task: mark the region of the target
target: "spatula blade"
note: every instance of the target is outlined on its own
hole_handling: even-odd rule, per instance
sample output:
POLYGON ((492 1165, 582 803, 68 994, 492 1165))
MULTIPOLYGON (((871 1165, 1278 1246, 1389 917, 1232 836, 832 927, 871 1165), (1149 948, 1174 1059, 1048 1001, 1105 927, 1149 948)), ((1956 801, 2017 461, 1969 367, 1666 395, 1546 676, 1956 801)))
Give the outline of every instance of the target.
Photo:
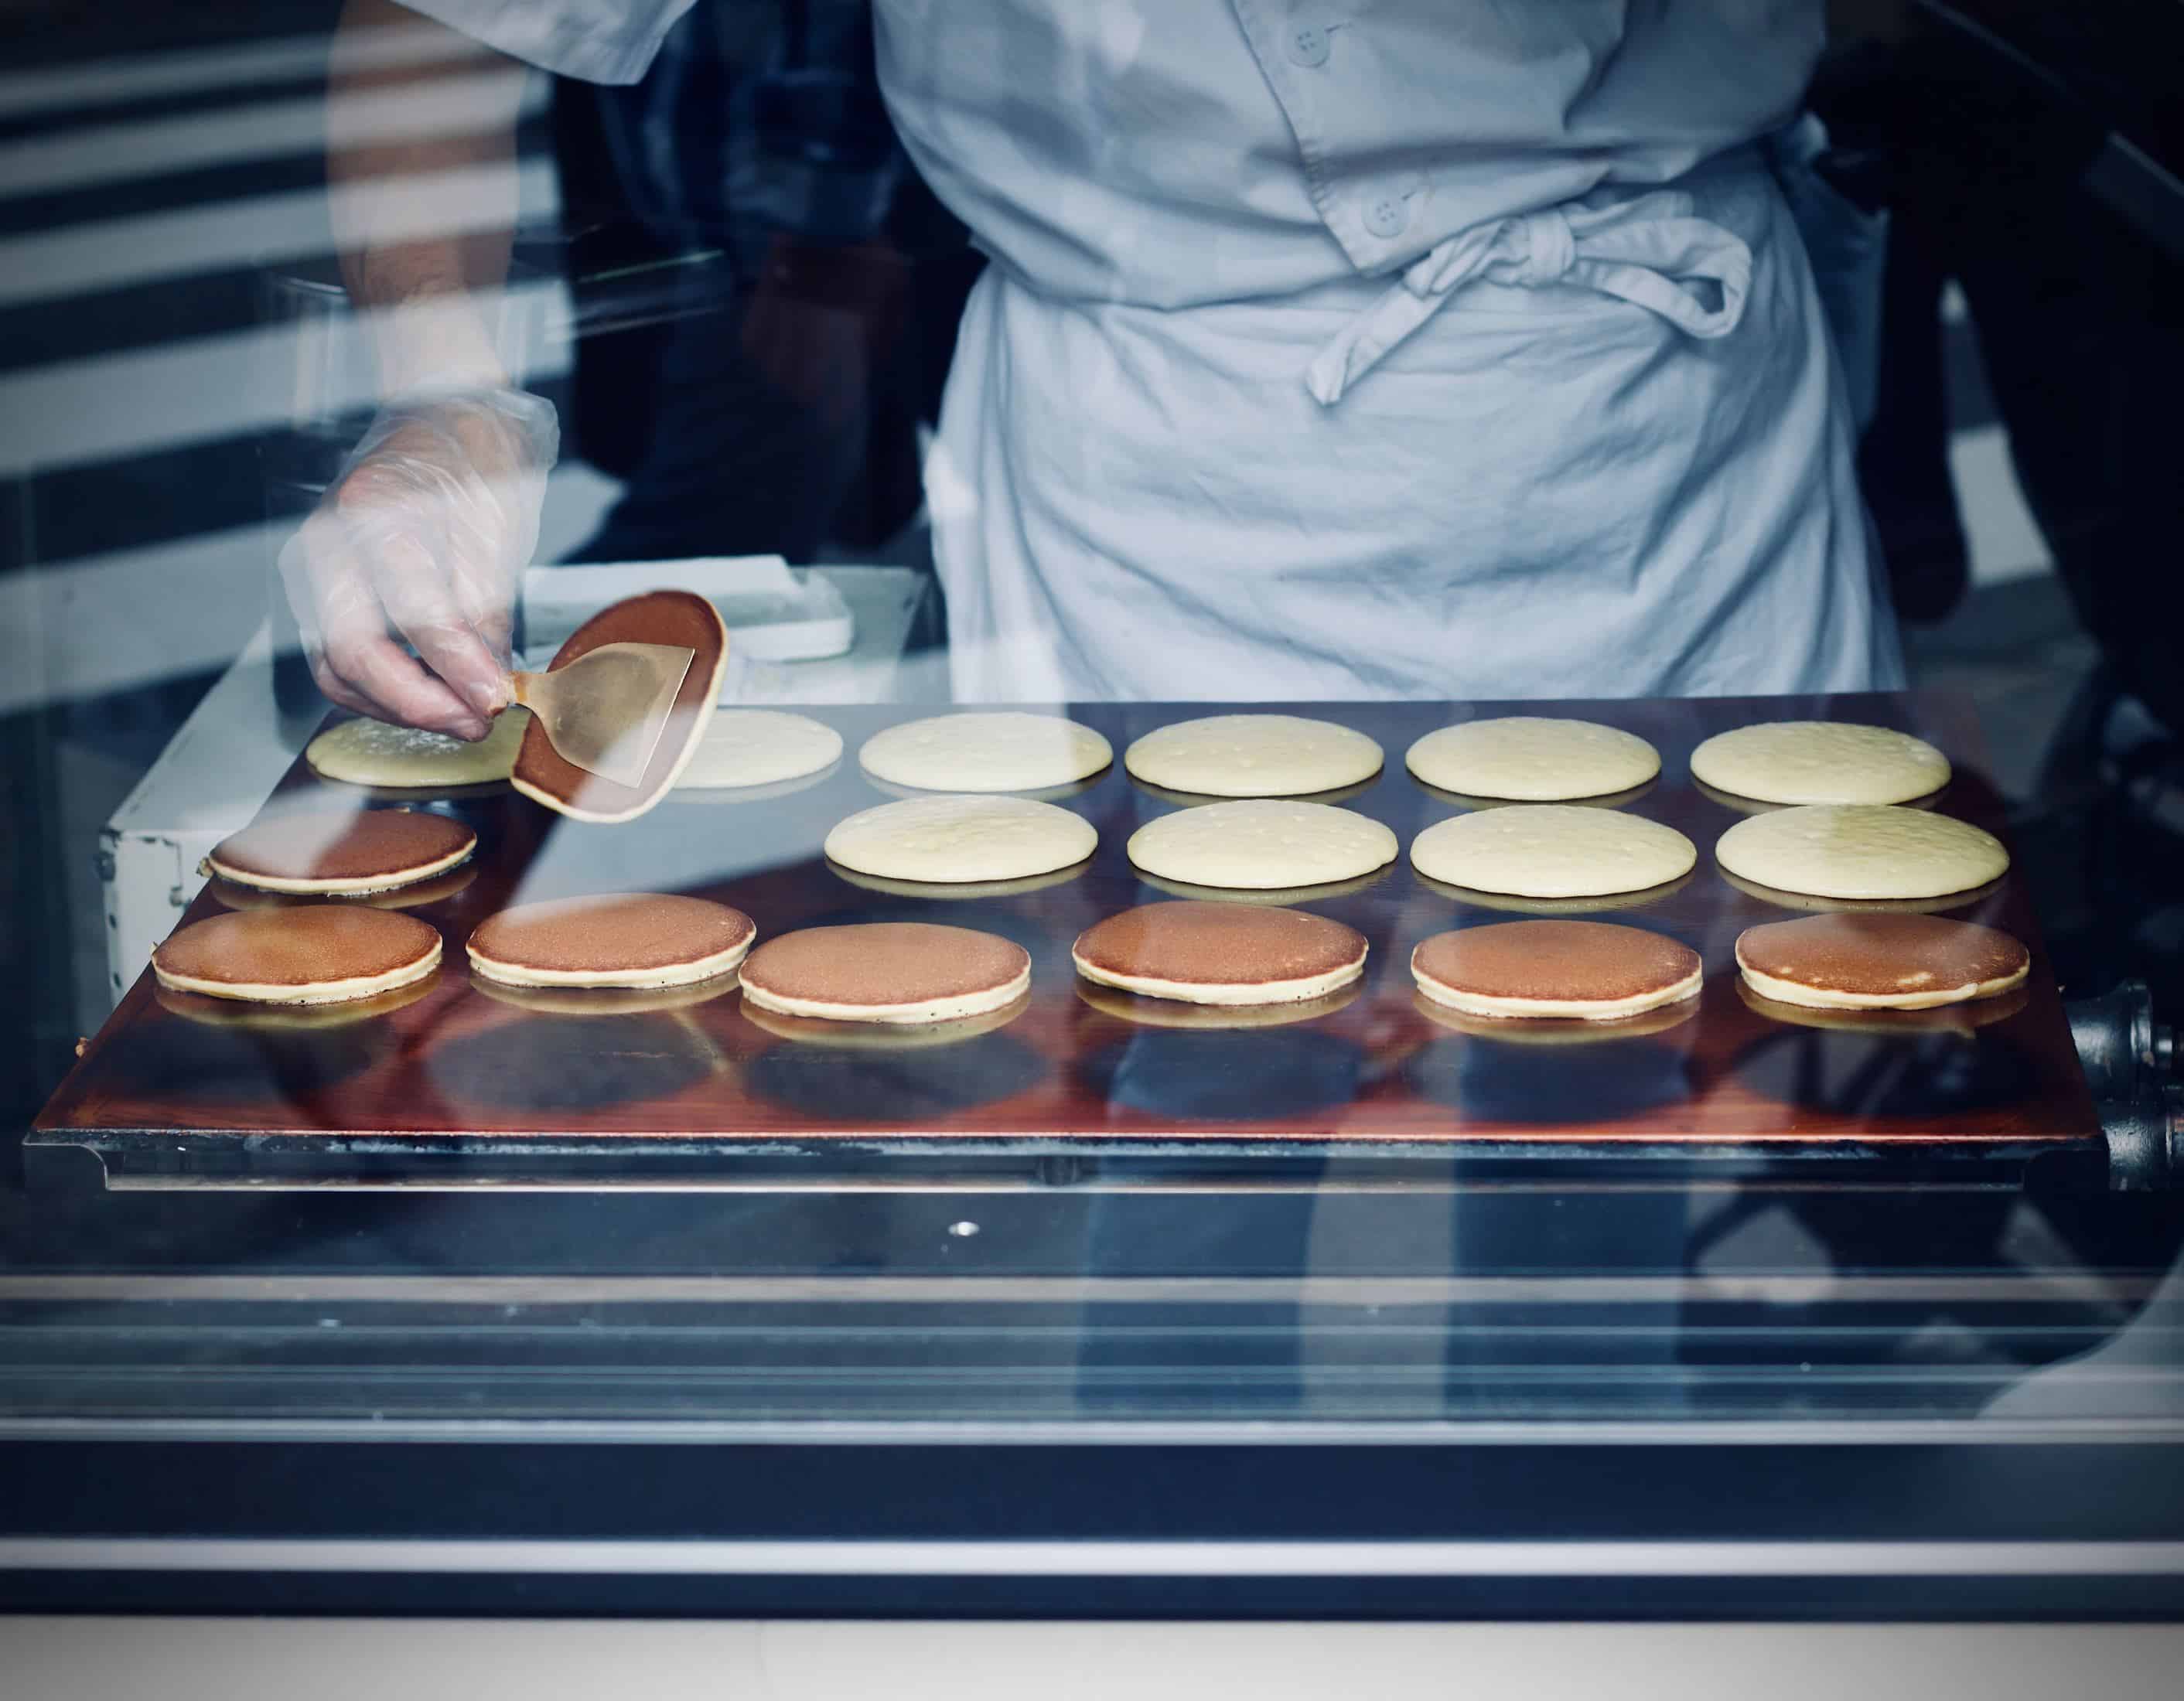
POLYGON ((665 733, 670 712, 696 654, 687 647, 621 642, 602 646, 542 677, 528 693, 529 703, 555 750, 571 764, 619 785, 634 788, 640 784, 665 733))

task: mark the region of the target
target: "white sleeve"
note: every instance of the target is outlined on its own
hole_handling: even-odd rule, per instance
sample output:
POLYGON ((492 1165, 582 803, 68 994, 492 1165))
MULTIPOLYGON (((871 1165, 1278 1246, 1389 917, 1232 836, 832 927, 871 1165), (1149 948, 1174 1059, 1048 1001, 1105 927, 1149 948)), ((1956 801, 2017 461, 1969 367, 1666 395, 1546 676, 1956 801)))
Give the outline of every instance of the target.
POLYGON ((593 83, 625 84, 638 81, 649 65, 663 38, 694 0, 399 0, 401 3, 504 53, 554 73, 593 83))

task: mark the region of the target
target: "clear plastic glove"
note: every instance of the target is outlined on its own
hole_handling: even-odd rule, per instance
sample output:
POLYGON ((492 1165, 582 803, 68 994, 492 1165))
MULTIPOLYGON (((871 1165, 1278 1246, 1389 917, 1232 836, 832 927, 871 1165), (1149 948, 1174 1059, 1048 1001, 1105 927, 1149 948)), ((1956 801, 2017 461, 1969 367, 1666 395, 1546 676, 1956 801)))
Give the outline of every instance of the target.
POLYGON ((558 455, 559 430, 552 404, 520 392, 496 391, 419 400, 383 410, 353 453, 318 509, 281 552, 281 568, 320 689, 336 703, 378 719, 478 740, 508 702, 514 597, 536 544, 547 474, 558 455))

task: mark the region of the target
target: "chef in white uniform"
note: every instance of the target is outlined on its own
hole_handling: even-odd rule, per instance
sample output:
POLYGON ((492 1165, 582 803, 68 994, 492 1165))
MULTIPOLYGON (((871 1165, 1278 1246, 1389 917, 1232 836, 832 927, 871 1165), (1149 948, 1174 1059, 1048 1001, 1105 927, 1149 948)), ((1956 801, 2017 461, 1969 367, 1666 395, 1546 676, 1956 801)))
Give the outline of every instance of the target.
MULTIPOLYGON (((927 483, 961 699, 1464 698, 1777 692, 1890 687, 1902 674, 1892 622, 1873 588, 1842 382, 1803 247, 1757 143, 1793 117, 1823 38, 1822 0, 876 0, 881 83, 911 155, 993 261, 969 302, 927 483)), ((632 80, 688 0, 404 0, 507 53, 579 78, 632 80)))

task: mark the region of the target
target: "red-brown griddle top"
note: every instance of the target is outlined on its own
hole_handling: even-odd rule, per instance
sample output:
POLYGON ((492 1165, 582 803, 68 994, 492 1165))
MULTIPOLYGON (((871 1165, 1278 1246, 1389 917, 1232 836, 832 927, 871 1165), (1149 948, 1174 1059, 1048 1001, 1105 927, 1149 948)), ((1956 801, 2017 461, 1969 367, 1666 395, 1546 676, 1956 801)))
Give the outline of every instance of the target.
MULTIPOLYGON (((1771 1020, 1738 997, 1731 948, 1745 926, 1797 914, 1735 889, 1715 870, 1711 846, 1739 814, 1690 782, 1688 753, 1706 736, 1758 720, 1817 716, 1899 726, 1939 743, 1958 770, 1938 807, 2000 834, 2004 825, 1967 709, 1947 699, 1862 697, 1488 704, 1265 704, 1354 726, 1381 742, 1388 761, 1376 782, 1342 803, 1387 823, 1403 843, 1458 809, 1408 776, 1404 750, 1434 727, 1494 713, 1577 715, 1638 732, 1662 751, 1663 775, 1628 810, 1679 827, 1701 852, 1694 876, 1658 902, 1598 917, 1664 931, 1700 951, 1708 976, 1696 1017, 1674 1029, 1569 1045, 1517 1043, 1451 1031, 1417 1008, 1407 961, 1416 942, 1442 929, 1510 919, 1427 886, 1400 859, 1370 887, 1308 905, 1360 929, 1371 942, 1364 994, 1346 1007, 1297 1025, 1216 1032, 1139 1025, 1078 998, 1068 948, 1080 929, 1117 909, 1165 897, 1134 875, 1123 848, 1135 826, 1178 805, 1133 783, 1119 762, 1065 806, 1100 831, 1100 850, 1076 878, 1026 892, 954 901, 876 892, 850 883, 819 853, 828 827, 885 798, 850 760, 809 789, 753 803, 670 798, 647 816, 621 826, 569 822, 509 791, 437 803, 478 829, 477 876, 459 892, 411 912, 443 929, 446 962, 428 993, 397 1009, 335 1027, 209 1025, 168 1009, 141 976, 38 1120, 40 1131, 197 1131, 393 1138, 418 1134, 714 1137, 749 1146, 883 1140, 1026 1146, 1095 1139, 1141 1147, 1497 1142, 2031 1142, 2086 1140, 2098 1126, 2021 873, 1953 914, 2008 930, 2032 951, 2031 983, 2021 1009, 1976 1031, 1841 1031, 1771 1020), (576 1014, 521 1008, 473 987, 463 946, 472 926, 506 903, 596 890, 687 890, 734 905, 755 918, 761 938, 827 922, 918 918, 989 929, 1024 943, 1035 964, 1028 1008, 1010 1025, 954 1045, 905 1049, 799 1043, 745 1020, 735 992, 684 1008, 576 1014)), ((1154 726, 1211 711, 1204 705, 1073 705, 1121 750, 1154 726)), ((812 709, 855 747, 881 727, 931 711, 909 706, 812 709)), ((318 781, 299 759, 273 803, 354 794, 318 781)), ((217 912, 207 892, 185 919, 217 912)))

